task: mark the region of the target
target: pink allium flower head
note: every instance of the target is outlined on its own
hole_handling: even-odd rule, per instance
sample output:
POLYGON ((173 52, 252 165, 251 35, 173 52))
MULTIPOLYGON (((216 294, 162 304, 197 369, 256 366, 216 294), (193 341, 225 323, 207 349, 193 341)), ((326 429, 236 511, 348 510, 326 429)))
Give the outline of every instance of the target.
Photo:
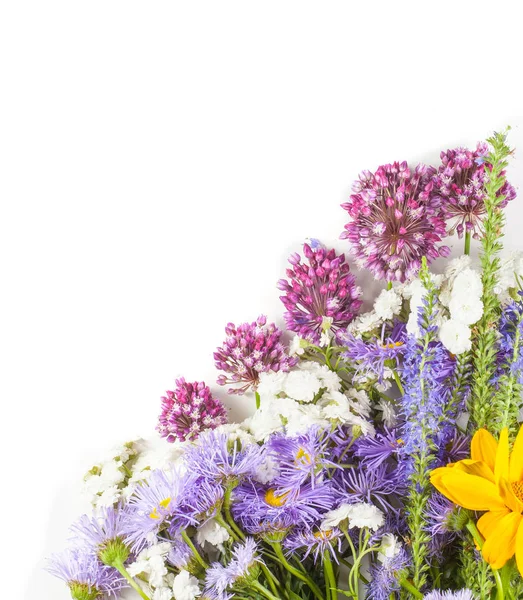
POLYGON ((292 267, 286 270, 289 281, 283 279, 278 282, 278 288, 286 294, 280 297, 287 310, 284 315, 287 328, 315 343, 320 341, 324 320, 329 319, 333 333, 345 327, 353 320, 362 304, 360 298, 361 290, 357 285, 343 254, 337 255, 334 249, 328 250, 316 240, 311 240, 311 244, 304 244, 303 251, 308 263, 302 262, 299 254, 293 253, 288 260, 292 267))
MULTIPOLYGON (((441 204, 445 217, 451 224, 449 234, 457 233, 460 239, 465 232, 470 232, 475 239, 479 239, 483 229, 482 224, 486 213, 484 184, 487 176, 485 158, 488 154, 488 146, 484 143, 478 143, 476 150, 472 151, 461 147, 441 153, 442 163, 434 177, 434 193, 441 204)), ((509 201, 515 198, 516 194, 514 188, 506 181, 497 194, 504 197, 500 204, 501 209, 505 207, 509 201)))
POLYGON ((176 389, 172 391, 166 391, 166 396, 162 398, 162 410, 157 427, 157 431, 170 442, 177 440, 183 441, 196 438, 201 432, 207 429, 213 429, 227 422, 227 416, 226 409, 220 401, 212 396, 210 389, 202 382, 187 383, 184 378, 176 379, 176 389))
POLYGON ((256 388, 259 381, 260 373, 272 371, 287 371, 297 363, 298 359, 294 357, 289 357, 281 341, 282 331, 273 323, 267 325, 267 320, 265 316, 260 316, 255 322, 242 324, 238 326, 229 323, 225 329, 227 337, 222 346, 218 348, 214 354, 215 364, 218 369, 224 371, 228 375, 220 375, 217 380, 219 385, 234 384, 240 384, 240 387, 231 388, 227 391, 232 394, 243 394, 250 388, 256 388))
POLYGON ((377 279, 404 281, 413 278, 421 266, 421 258, 426 255, 428 262, 440 256, 448 256, 450 249, 446 246, 438 246, 447 231, 439 203, 432 193, 432 178, 436 169, 420 164, 412 171, 405 162, 380 166, 374 173, 365 170, 353 186, 354 194, 342 206, 349 214, 352 220, 347 224, 341 238, 350 241, 352 254, 356 257, 357 264, 370 270, 377 279))

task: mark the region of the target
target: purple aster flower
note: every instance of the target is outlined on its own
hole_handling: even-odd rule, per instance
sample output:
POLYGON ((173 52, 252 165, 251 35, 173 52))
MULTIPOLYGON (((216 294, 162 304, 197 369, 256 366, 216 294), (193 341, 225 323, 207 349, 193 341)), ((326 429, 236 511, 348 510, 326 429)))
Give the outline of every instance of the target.
POLYGON ((325 467, 336 467, 335 463, 327 459, 329 448, 329 437, 319 426, 313 426, 305 433, 292 437, 288 437, 284 434, 274 434, 269 440, 266 446, 270 456, 278 462, 279 474, 271 484, 275 487, 285 491, 291 489, 298 488, 308 480, 314 488, 316 481, 323 479, 325 467))
MULTIPOLYGON (((484 161, 488 153, 488 146, 484 143, 478 143, 476 150, 472 151, 461 147, 440 153, 442 163, 433 179, 435 196, 441 204, 445 217, 451 224, 449 234, 456 232, 460 238, 466 233, 471 233, 474 238, 478 240, 483 231, 483 221, 486 215, 485 199, 486 195, 484 188, 489 168, 484 161)), ((507 181, 498 192, 498 196, 504 196, 499 207, 504 208, 508 202, 517 196, 514 189, 507 181)))
POLYGON ((344 358, 354 366, 357 374, 361 373, 377 377, 378 381, 382 382, 384 378, 386 368, 397 368, 404 351, 404 337, 402 329, 397 331, 402 331, 401 335, 392 336, 385 339, 376 337, 366 341, 355 336, 347 332, 339 333, 338 338, 345 349, 342 353, 342 357, 344 358))
POLYGON ((175 538, 172 544, 172 546, 167 556, 167 562, 178 570, 186 569, 192 560, 194 555, 190 547, 180 538, 175 538))
POLYGON ((389 470, 388 465, 382 463, 377 468, 369 468, 363 465, 348 469, 338 470, 334 475, 333 479, 337 496, 344 502, 351 503, 365 502, 375 505, 385 513, 397 511, 397 506, 392 505, 393 497, 400 496, 404 489, 405 482, 401 469, 389 470))
POLYGON ((389 600, 392 594, 400 591, 401 587, 399 582, 401 578, 407 575, 411 562, 406 551, 402 548, 396 556, 384 559, 375 563, 371 567, 371 575, 369 585, 367 589, 367 596, 368 600, 389 600))
POLYGON ((78 600, 103 600, 110 597, 119 598, 118 592, 128 585, 116 569, 103 565, 92 552, 87 552, 83 549, 73 548, 50 558, 47 571, 67 583, 73 599, 78 600))
POLYGON ((233 587, 240 587, 244 584, 248 584, 251 579, 257 579, 259 572, 259 565, 263 562, 258 554, 257 545, 253 538, 247 538, 243 544, 236 545, 232 553, 232 558, 228 565, 224 566, 219 563, 215 563, 207 570, 206 574, 204 594, 208 594, 210 598, 223 599, 227 591, 231 591, 233 587))
POLYGON ((100 557, 104 552, 109 544, 117 542, 121 543, 120 553, 126 556, 121 562, 125 561, 129 553, 123 541, 125 533, 126 512, 121 508, 107 507, 100 510, 96 516, 91 517, 84 515, 70 528, 76 541, 80 540, 93 552, 100 557))
POLYGON ((368 436, 361 437, 356 441, 354 454, 360 458, 365 467, 371 469, 375 469, 385 462, 391 457, 396 457, 400 448, 404 443, 395 429, 392 430, 384 429, 383 433, 378 431, 374 437, 368 436))
POLYGON ((224 495, 224 490, 222 486, 215 481, 207 479, 203 477, 192 477, 185 485, 181 503, 185 514, 198 523, 202 523, 215 516, 222 506, 224 495))
POLYGON ((239 440, 230 440, 227 433, 215 431, 209 431, 200 436, 197 443, 187 448, 184 456, 188 471, 195 475, 220 484, 237 483, 250 476, 254 475, 259 467, 263 464, 264 458, 261 448, 255 444, 248 445, 242 448, 239 440))
POLYGON ((442 427, 439 435, 439 439, 438 466, 445 466, 450 463, 454 463, 470 457, 470 447, 471 441, 470 436, 461 432, 451 423, 447 423, 442 427))
POLYGON ((273 323, 266 325, 267 320, 266 316, 260 316, 255 322, 242 324, 237 327, 230 322, 225 329, 227 337, 222 347, 218 348, 214 355, 216 368, 226 372, 230 376, 220 375, 217 381, 218 385, 235 384, 244 384, 240 387, 228 389, 230 394, 243 394, 250 388, 256 389, 259 382, 260 373, 267 372, 288 372, 291 367, 297 365, 298 357, 289 357, 281 341, 282 331, 273 323))
POLYGON ((335 499, 333 491, 329 482, 318 483, 314 488, 309 483, 300 488, 286 491, 267 486, 263 486, 252 481, 248 481, 235 489, 232 509, 235 520, 240 523, 243 529, 251 534, 256 535, 286 534, 292 527, 301 525, 307 527, 318 520, 323 512, 330 510, 335 499))
POLYGON ((338 555, 340 554, 343 537, 342 533, 339 529, 335 528, 327 530, 304 528, 299 528, 289 535, 284 542, 284 547, 289 553, 294 554, 300 551, 304 560, 310 555, 314 557, 314 562, 323 561, 324 552, 328 552, 331 556, 338 563, 338 555))
POLYGON ((182 441, 196 438, 202 431, 215 428, 227 422, 227 416, 226 409, 220 401, 212 396, 210 389, 202 382, 187 383, 184 378, 176 379, 177 388, 173 391, 167 391, 167 396, 162 397, 162 410, 156 430, 171 443, 178 439, 182 441))
POLYGON ((314 248, 304 243, 303 252, 309 264, 302 263, 300 255, 296 253, 288 259, 292 267, 286 270, 289 281, 282 279, 278 282, 278 288, 285 293, 280 297, 286 309, 284 316, 287 328, 314 343, 319 343, 325 322, 328 322, 333 333, 343 329, 353 320, 362 304, 360 299, 361 289, 356 285, 354 276, 345 260, 344 254, 337 255, 334 249, 328 250, 319 244, 314 248))
POLYGON ((523 384, 523 351, 521 339, 523 339, 523 292, 518 293, 519 300, 513 301, 503 308, 500 319, 499 324, 498 350, 496 360, 496 371, 492 382, 498 385, 505 379, 510 376, 515 377, 519 384, 523 384))
POLYGON ((129 500, 128 508, 126 512, 125 525, 126 540, 131 544, 133 551, 137 552, 147 546, 154 544, 161 530, 168 527, 172 534, 176 528, 181 529, 194 522, 190 515, 183 512, 180 501, 185 484, 184 478, 177 469, 173 468, 170 472, 155 469, 148 479, 135 489, 129 500))
POLYGON ((474 597, 471 591, 466 589, 458 591, 447 591, 435 590, 429 593, 424 596, 424 600, 474 600, 474 597))
POLYGON ((426 527, 431 536, 429 547, 431 555, 441 559, 449 553, 451 544, 458 538, 459 530, 460 515, 463 515, 463 511, 458 507, 438 492, 434 492, 429 499, 425 512, 426 522, 426 527))
POLYGON ((424 255, 429 262, 441 256, 448 256, 450 249, 446 246, 438 246, 445 234, 445 225, 439 203, 432 194, 434 168, 419 164, 412 172, 406 162, 396 163, 379 166, 375 174, 365 170, 353 187, 354 192, 347 203, 341 204, 352 219, 347 225, 340 238, 349 240, 352 252, 359 266, 368 268, 377 279, 404 281, 413 278, 421 267, 421 260, 424 255))

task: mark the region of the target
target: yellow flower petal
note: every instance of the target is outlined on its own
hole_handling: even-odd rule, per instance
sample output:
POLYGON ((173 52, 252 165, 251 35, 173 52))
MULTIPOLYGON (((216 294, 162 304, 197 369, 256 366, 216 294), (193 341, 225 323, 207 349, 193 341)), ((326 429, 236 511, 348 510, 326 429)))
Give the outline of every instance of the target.
POLYGON ((510 482, 518 482, 523 480, 523 426, 520 428, 513 447, 510 458, 509 479, 510 482))
POLYGON ((518 570, 523 577, 523 519, 519 526, 516 538, 516 559, 518 570))
POLYGON ((496 455, 494 472, 496 481, 499 482, 500 479, 509 480, 509 457, 510 453, 509 449, 508 428, 504 428, 500 433, 496 455))
POLYGON ((495 569, 501 569, 505 564, 514 554, 516 550, 516 538, 522 518, 521 514, 511 512, 500 520, 496 528, 486 540, 483 546, 482 552, 484 559, 495 569))
POLYGON ((491 510, 495 511, 505 509, 505 505, 498 492, 496 485, 486 479, 474 475, 470 475, 454 468, 440 468, 434 470, 431 474, 431 482, 442 494, 458 505, 471 510, 486 511, 491 510))
POLYGON ((477 527, 480 532, 485 539, 491 536, 492 534, 498 526, 501 519, 510 513, 509 509, 505 509, 500 511, 491 511, 486 513, 479 519, 477 523, 477 527))
POLYGON ((495 484, 495 479, 493 474, 490 468, 485 462, 468 459, 465 459, 451 465, 453 466, 447 465, 447 466, 454 469, 463 471, 471 475, 476 475, 485 478, 495 484))
POLYGON ((471 456, 472 460, 479 460, 485 462, 491 469, 494 472, 495 461, 498 443, 494 437, 485 429, 479 429, 473 437, 471 444, 471 456))
POLYGON ((501 479, 498 483, 498 488, 499 494, 506 506, 509 507, 512 511, 520 513, 523 512, 523 504, 517 497, 514 492, 510 483, 506 479, 501 479))

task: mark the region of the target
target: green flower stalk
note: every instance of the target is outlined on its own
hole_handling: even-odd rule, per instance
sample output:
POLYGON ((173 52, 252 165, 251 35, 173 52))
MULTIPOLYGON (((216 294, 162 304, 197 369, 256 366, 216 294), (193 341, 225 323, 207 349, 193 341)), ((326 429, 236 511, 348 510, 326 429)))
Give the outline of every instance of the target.
POLYGON ((505 170, 508 165, 508 159, 513 151, 506 143, 506 133, 495 133, 488 141, 491 149, 486 159, 489 169, 485 187, 486 196, 485 200, 486 216, 484 223, 484 232, 481 240, 482 246, 481 256, 484 314, 475 329, 473 337, 473 360, 474 372, 469 407, 471 417, 470 426, 472 430, 497 423, 497 430, 501 430, 500 403, 496 397, 492 381, 495 373, 497 348, 497 325, 500 313, 500 305, 495 290, 500 263, 499 254, 503 246, 501 240, 503 235, 504 217, 501 206, 505 196, 497 194, 506 183, 505 170))

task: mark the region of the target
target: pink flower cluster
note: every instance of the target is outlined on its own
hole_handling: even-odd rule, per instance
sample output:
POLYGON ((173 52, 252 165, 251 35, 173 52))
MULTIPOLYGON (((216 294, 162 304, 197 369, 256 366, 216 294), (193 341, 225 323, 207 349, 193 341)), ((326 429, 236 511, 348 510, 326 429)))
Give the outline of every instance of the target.
POLYGON ((286 294, 280 297, 286 309, 284 316, 287 328, 315 343, 320 341, 322 329, 327 318, 330 322, 330 329, 334 332, 346 327, 355 317, 362 303, 360 299, 361 290, 357 285, 343 254, 337 255, 334 249, 327 250, 316 240, 312 240, 312 246, 304 243, 303 252, 309 263, 302 263, 300 255, 296 252, 288 259, 293 268, 287 269, 287 276, 290 280, 281 279, 277 287, 286 294))
POLYGON ((225 330, 227 337, 222 346, 218 348, 214 354, 215 364, 218 369, 223 371, 229 375, 220 375, 217 380, 218 385, 235 384, 244 384, 239 387, 228 389, 230 394, 243 394, 250 388, 256 388, 260 373, 272 371, 287 371, 297 363, 297 358, 288 356, 285 348, 281 342, 282 331, 273 323, 267 325, 267 318, 262 315, 255 322, 242 324, 236 327, 232 322, 228 324, 225 330))
POLYGON ((170 442, 177 440, 183 441, 194 439, 205 429, 213 429, 227 422, 227 416, 226 409, 220 401, 212 396, 210 389, 202 382, 187 383, 184 378, 176 379, 176 389, 172 391, 166 391, 167 396, 162 397, 162 409, 157 427, 157 431, 170 442))
POLYGON ((349 241, 358 266, 368 268, 377 279, 404 281, 415 276, 421 266, 421 257, 426 256, 429 262, 441 256, 449 256, 449 247, 437 245, 446 234, 446 227, 440 203, 432 193, 434 169, 420 164, 412 171, 405 162, 395 162, 378 168, 376 172, 364 171, 353 187, 354 194, 350 195, 350 200, 342 205, 352 219, 346 226, 341 238, 349 241))
MULTIPOLYGON (((457 233, 460 238, 466 233, 471 233, 474 239, 479 239, 482 232, 482 223, 486 214, 484 185, 488 174, 485 170, 484 160, 488 153, 488 145, 479 142, 475 151, 461 147, 441 153, 442 164, 434 178, 434 191, 441 203, 445 218, 450 223, 449 234, 457 233)), ((498 196, 504 196, 499 207, 504 208, 510 200, 514 199, 516 195, 514 188, 507 181, 498 192, 498 196)))

